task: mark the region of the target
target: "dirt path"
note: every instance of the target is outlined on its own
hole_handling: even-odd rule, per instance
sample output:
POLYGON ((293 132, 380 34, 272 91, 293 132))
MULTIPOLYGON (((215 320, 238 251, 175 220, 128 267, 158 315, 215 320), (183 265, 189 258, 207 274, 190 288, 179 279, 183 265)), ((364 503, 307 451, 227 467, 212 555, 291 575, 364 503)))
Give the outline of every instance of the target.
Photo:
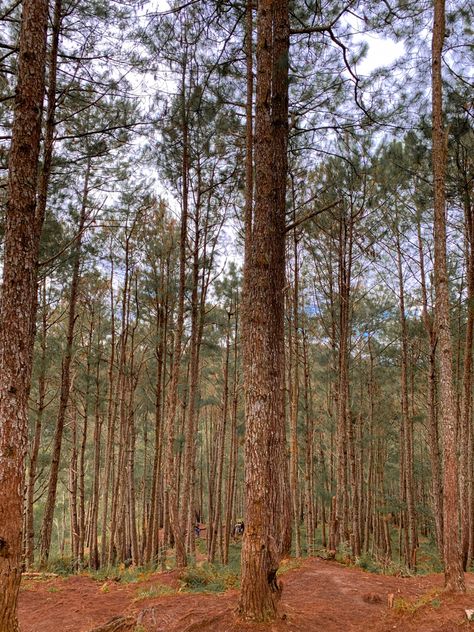
POLYGON ((235 619, 234 611, 237 601, 237 591, 229 591, 222 595, 211 594, 179 593, 145 598, 148 590, 151 594, 158 586, 162 592, 178 589, 180 584, 176 573, 158 574, 136 584, 121 585, 112 581, 105 584, 82 576, 44 581, 27 581, 22 589, 20 601, 20 620, 23 632, 86 632, 118 615, 134 615, 142 628, 150 632, 376 632, 457 632, 474 628, 465 618, 464 608, 474 607, 474 578, 467 576, 468 592, 464 596, 450 597, 442 593, 442 575, 433 575, 408 579, 371 574, 355 568, 349 568, 333 562, 312 559, 304 562, 300 568, 288 572, 281 577, 284 585, 282 609, 285 618, 271 625, 242 624, 235 619), (396 608, 389 609, 387 598, 392 593, 396 608))

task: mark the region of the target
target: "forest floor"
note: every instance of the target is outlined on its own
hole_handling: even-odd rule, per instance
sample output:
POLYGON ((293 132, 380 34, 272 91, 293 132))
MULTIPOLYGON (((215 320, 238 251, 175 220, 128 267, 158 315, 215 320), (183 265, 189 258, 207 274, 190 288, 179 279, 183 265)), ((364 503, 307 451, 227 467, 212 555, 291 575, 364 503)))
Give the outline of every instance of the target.
POLYGON ((442 593, 443 575, 435 574, 405 578, 370 573, 332 561, 311 558, 305 560, 296 568, 291 568, 282 575, 283 591, 281 606, 282 618, 275 623, 266 625, 252 625, 238 622, 234 613, 238 597, 236 588, 223 593, 185 592, 178 571, 171 571, 138 577, 136 582, 124 584, 113 579, 102 581, 83 575, 65 577, 24 579, 20 597, 20 622, 22 632, 88 632, 122 615, 126 623, 106 628, 120 632, 355 632, 451 632, 474 629, 474 623, 467 622, 465 608, 474 608, 474 575, 466 574, 467 590, 466 595, 452 596, 442 593))

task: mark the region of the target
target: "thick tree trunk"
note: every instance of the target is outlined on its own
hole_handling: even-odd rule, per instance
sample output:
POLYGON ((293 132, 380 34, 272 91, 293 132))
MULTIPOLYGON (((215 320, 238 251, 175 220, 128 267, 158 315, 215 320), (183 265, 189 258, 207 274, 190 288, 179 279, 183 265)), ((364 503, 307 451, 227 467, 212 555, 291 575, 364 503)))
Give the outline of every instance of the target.
POLYGON ((467 305, 467 317, 464 347, 464 359, 462 389, 462 398, 460 426, 460 445, 461 449, 460 470, 461 518, 463 568, 467 571, 470 553, 471 525, 473 518, 470 513, 472 490, 472 451, 473 447, 472 418, 472 362, 474 323, 474 216, 469 197, 469 190, 467 187, 464 203, 466 234, 467 305))
POLYGON ((2 520, 0 526, 0 632, 17 632, 18 626, 16 610, 21 571, 24 476, 24 466, 28 440, 27 407, 30 387, 36 304, 38 252, 42 223, 35 221, 38 162, 40 148, 41 118, 45 88, 44 77, 45 73, 48 2, 44 0, 24 0, 22 13, 19 45, 18 78, 15 99, 12 140, 10 151, 8 181, 8 198, 4 244, 3 279, 0 308, 0 506, 2 510, 2 520))
POLYGON ((434 274, 436 301, 436 320, 440 369, 440 410, 442 422, 444 445, 444 547, 445 587, 446 591, 461 592, 465 591, 464 575, 462 568, 462 554, 459 539, 459 514, 458 469, 456 437, 456 409, 452 365, 453 357, 450 321, 450 307, 446 252, 446 213, 445 190, 446 158, 446 134, 443 123, 441 60, 445 31, 445 0, 434 0, 434 19, 432 45, 432 112, 433 124, 432 155, 434 190, 434 243, 435 251, 434 274))
POLYGON ((242 584, 239 607, 241 617, 258 622, 275 618, 281 590, 276 578, 281 552, 288 548, 291 526, 289 518, 288 469, 284 459, 285 415, 284 386, 284 327, 285 241, 285 202, 287 167, 288 112, 288 41, 289 37, 288 6, 286 0, 262 0, 258 7, 257 64, 257 89, 255 143, 256 193, 252 240, 244 271, 244 292, 242 309, 244 368, 244 386, 246 401, 245 477, 246 497, 246 524, 242 553, 242 584))

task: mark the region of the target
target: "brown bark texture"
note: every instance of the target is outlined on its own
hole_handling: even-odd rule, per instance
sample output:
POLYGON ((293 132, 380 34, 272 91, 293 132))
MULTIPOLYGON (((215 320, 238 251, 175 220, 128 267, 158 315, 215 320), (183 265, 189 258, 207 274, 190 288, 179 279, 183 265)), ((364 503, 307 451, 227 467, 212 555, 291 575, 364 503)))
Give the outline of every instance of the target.
POLYGON ((285 456, 284 341, 285 220, 288 124, 288 3, 283 0, 264 0, 258 4, 257 25, 257 83, 255 137, 255 183, 256 187, 252 237, 244 271, 244 289, 242 315, 242 335, 246 416, 245 461, 246 523, 242 552, 242 582, 239 611, 242 618, 255 621, 271 620, 276 616, 281 590, 276 578, 280 557, 289 544, 291 531, 288 473, 285 456))
POLYGON ((15 632, 18 628, 16 611, 21 572, 21 560, 24 477, 24 465, 28 440, 27 405, 30 386, 36 305, 38 252, 41 227, 34 220, 35 214, 42 111, 45 88, 45 72, 48 5, 47 0, 24 0, 21 21, 18 68, 18 78, 15 99, 12 141, 10 151, 8 181, 8 198, 4 247, 3 283, 0 307, 0 505, 1 509, 0 530, 0 632, 15 632))
POLYGON ((435 252, 434 275, 436 302, 436 325, 437 329, 440 379, 440 412, 444 444, 444 516, 444 556, 445 587, 446 591, 463 592, 465 589, 459 533, 458 465, 456 439, 456 420, 457 416, 452 367, 453 356, 450 317, 450 306, 446 249, 446 194, 445 190, 446 164, 446 134, 443 122, 441 61, 445 32, 445 0, 434 0, 434 18, 432 46, 432 158, 434 193, 434 244, 435 252))

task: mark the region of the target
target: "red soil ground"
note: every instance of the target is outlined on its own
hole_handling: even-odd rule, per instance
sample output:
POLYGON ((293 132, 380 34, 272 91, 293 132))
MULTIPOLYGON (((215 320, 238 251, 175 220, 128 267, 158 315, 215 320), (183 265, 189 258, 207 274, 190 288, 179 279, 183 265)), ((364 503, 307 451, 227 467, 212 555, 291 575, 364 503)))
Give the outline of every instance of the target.
POLYGON ((222 594, 175 593, 145 598, 147 589, 160 587, 161 592, 179 591, 179 577, 176 571, 156 574, 138 583, 122 585, 114 581, 100 582, 85 576, 23 581, 20 600, 20 620, 22 632, 88 632, 119 615, 131 615, 146 632, 393 632, 457 632, 474 628, 474 624, 467 621, 464 610, 474 607, 474 577, 466 574, 467 594, 459 596, 449 596, 442 592, 443 577, 437 574, 413 578, 392 577, 373 574, 328 561, 308 559, 298 568, 289 571, 283 575, 282 619, 272 624, 264 625, 243 624, 234 615, 238 594, 234 589, 222 594), (388 608, 389 594, 394 596, 394 608, 388 608))

